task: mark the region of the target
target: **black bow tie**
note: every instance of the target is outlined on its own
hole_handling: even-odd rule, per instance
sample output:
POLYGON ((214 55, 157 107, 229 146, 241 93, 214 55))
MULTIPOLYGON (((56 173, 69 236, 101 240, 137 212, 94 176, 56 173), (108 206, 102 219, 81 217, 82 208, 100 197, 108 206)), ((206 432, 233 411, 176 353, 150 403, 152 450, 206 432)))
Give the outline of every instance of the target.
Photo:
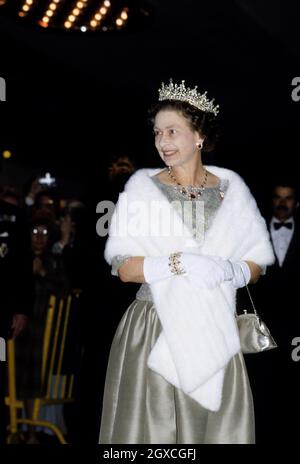
POLYGON ((281 228, 281 227, 285 227, 289 229, 292 229, 293 225, 293 223, 291 222, 274 222, 273 225, 274 229, 277 230, 281 228))

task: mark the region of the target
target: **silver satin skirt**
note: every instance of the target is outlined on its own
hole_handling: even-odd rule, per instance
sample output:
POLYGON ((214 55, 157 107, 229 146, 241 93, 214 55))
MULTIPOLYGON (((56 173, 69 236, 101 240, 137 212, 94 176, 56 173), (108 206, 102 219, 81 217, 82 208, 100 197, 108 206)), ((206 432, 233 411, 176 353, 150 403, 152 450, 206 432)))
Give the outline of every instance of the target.
POLYGON ((242 353, 237 354, 228 364, 224 381, 222 406, 218 412, 212 412, 204 408, 191 398, 169 383, 164 378, 147 367, 147 358, 161 331, 161 325, 153 303, 148 301, 134 300, 125 313, 119 325, 112 343, 106 378, 99 443, 105 444, 255 444, 254 412, 252 394, 242 353))

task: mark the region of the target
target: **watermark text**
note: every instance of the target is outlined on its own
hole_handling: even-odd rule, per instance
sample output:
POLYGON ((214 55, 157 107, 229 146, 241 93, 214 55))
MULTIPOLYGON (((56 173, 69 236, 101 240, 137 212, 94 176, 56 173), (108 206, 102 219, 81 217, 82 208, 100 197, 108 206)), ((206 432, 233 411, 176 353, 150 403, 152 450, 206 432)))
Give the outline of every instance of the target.
POLYGON ((6 343, 4 339, 5 338, 0 337, 0 362, 5 362, 6 360, 6 343))
POLYGON ((6 82, 4 78, 0 77, 0 101, 6 101, 6 82))

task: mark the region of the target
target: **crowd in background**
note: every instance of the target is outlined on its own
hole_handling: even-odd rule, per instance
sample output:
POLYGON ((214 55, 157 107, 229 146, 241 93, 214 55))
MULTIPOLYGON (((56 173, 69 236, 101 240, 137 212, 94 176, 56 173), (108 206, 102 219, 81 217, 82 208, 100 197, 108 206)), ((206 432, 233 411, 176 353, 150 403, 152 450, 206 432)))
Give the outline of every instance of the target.
MULTIPOLYGON (((32 416, 33 399, 42 396, 41 385, 41 368, 44 331, 50 295, 55 295, 58 299, 65 296, 74 289, 84 291, 90 274, 91 248, 87 235, 89 226, 87 207, 77 198, 61 198, 55 186, 44 183, 41 175, 29 180, 22 192, 14 187, 2 186, 0 192, 0 217, 1 221, 0 242, 3 258, 1 262, 1 272, 5 277, 10 287, 7 291, 7 297, 1 311, 8 313, 5 322, 1 320, 1 336, 15 338, 16 360, 16 384, 18 397, 24 401, 24 416, 28 418, 32 416), (19 293, 18 303, 11 305, 15 293, 19 293), (28 268, 23 268, 25 261, 28 268)), ((59 425, 67 433, 63 408, 59 406, 44 407, 41 419, 48 420, 59 425)), ((34 428, 30 427, 24 435, 27 443, 38 443, 40 439, 34 428)), ((81 315, 79 315, 74 330, 80 333, 81 315)), ((5 422, 1 413, 2 436, 5 435, 5 422)), ((41 430, 39 435, 50 434, 49 429, 41 430)), ((7 393, 2 386, 2 398, 7 393)))

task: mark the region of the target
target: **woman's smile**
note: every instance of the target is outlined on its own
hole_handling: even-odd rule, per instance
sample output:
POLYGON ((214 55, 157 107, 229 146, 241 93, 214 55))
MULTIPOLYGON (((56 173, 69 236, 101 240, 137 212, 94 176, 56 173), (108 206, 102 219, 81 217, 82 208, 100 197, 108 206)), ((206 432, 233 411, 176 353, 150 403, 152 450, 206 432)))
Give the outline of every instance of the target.
POLYGON ((169 150, 167 151, 163 151, 163 155, 165 158, 175 155, 177 152, 177 150, 169 150))

